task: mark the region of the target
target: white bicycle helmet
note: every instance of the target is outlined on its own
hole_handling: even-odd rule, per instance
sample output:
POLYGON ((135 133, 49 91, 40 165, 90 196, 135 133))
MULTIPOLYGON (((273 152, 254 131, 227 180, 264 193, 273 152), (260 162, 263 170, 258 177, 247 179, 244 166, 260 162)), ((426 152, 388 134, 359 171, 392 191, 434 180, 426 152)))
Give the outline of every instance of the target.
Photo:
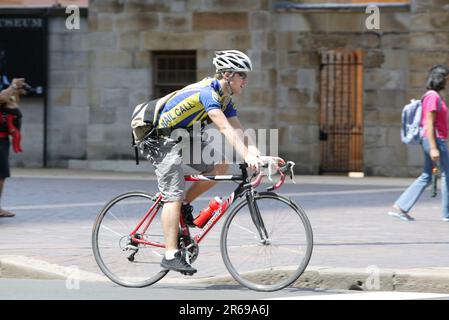
POLYGON ((248 72, 252 70, 252 64, 250 58, 245 54, 237 50, 227 50, 223 51, 216 51, 213 61, 217 73, 225 71, 240 72, 248 72))

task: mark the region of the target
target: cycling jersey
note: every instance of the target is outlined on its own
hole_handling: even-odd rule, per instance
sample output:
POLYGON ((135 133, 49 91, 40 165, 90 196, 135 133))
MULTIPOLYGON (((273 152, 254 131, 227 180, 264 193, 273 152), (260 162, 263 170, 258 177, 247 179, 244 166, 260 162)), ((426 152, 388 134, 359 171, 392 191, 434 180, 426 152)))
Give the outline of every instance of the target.
POLYGON ((201 81, 187 86, 180 90, 172 97, 167 101, 161 112, 158 123, 158 128, 165 128, 169 127, 178 128, 187 128, 192 127, 194 122, 199 121, 203 122, 207 120, 209 111, 215 109, 221 109, 227 118, 233 117, 237 115, 237 111, 235 105, 230 97, 225 95, 218 80, 211 78, 206 78, 201 81))

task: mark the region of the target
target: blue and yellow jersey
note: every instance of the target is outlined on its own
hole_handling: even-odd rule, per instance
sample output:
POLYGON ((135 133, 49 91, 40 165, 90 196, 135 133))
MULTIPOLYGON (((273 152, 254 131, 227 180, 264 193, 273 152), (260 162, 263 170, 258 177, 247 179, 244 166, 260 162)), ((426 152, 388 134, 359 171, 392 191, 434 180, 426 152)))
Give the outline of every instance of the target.
POLYGON ((229 96, 225 96, 218 80, 211 78, 206 78, 201 81, 187 86, 180 90, 172 97, 167 101, 159 116, 158 128, 164 128, 168 127, 179 128, 187 128, 192 127, 194 122, 199 121, 206 121, 209 111, 215 109, 221 109, 227 118, 233 117, 237 115, 237 111, 233 102, 229 96))

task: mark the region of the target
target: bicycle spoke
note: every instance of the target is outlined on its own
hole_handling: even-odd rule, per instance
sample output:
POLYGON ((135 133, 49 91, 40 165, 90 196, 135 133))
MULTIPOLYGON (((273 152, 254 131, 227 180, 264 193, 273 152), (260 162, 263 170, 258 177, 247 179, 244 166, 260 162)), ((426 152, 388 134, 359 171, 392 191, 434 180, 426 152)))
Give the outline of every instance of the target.
POLYGON ((253 244, 251 245, 242 245, 228 246, 228 249, 242 248, 242 249, 246 248, 250 248, 259 247, 262 245, 258 244, 253 244))
POLYGON ((254 232, 250 230, 249 229, 239 225, 239 224, 236 223, 235 226, 253 235, 255 236, 253 237, 257 238, 258 235, 254 232))
POLYGON ((114 234, 115 234, 121 237, 122 237, 126 236, 119 233, 104 225, 102 225, 101 228, 104 229, 108 230, 109 231, 114 234))
POLYGON ((305 214, 287 200, 271 194, 255 196, 254 200, 259 210, 259 215, 252 216, 246 201, 241 201, 231 213, 225 222, 221 242, 222 254, 226 266, 235 279, 245 286, 255 290, 271 291, 280 289, 291 284, 302 274, 310 258, 312 245, 312 237, 310 224, 303 224, 306 219, 305 214), (261 241, 257 227, 256 223, 268 232, 268 238, 261 241))
POLYGON ((296 254, 304 254, 304 251, 297 250, 291 249, 287 247, 278 245, 273 245, 271 246, 276 247, 280 250, 283 250, 287 252, 295 253, 296 254))
POLYGON ((151 250, 152 253, 157 256, 161 258, 162 259, 163 258, 163 254, 157 252, 153 250, 151 250))
POLYGON ((124 225, 120 219, 118 219, 111 211, 110 216, 111 216, 120 224, 121 224, 123 228, 127 229, 128 227, 124 225))
POLYGON ((95 258, 102 272, 113 281, 123 286, 136 287, 141 287, 149 285, 161 279, 168 271, 161 269, 160 264, 164 252, 163 243, 163 233, 160 215, 156 215, 149 227, 148 232, 139 235, 141 239, 158 245, 152 246, 145 244, 133 242, 129 235, 137 226, 138 222, 142 220, 154 203, 154 196, 137 192, 124 194, 113 199, 102 211, 97 219, 93 234, 93 249, 95 258))

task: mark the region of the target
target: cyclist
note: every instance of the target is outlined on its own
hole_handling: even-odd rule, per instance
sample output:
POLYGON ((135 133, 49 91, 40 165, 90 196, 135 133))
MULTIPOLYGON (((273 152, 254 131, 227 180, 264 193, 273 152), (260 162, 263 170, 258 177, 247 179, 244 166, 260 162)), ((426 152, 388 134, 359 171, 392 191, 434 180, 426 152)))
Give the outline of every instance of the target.
MULTIPOLYGON (((158 132, 164 132, 164 129, 192 128, 194 121, 213 122, 221 133, 248 165, 250 169, 257 170, 263 162, 259 150, 254 145, 246 146, 242 134, 244 130, 237 116, 237 111, 231 96, 235 94, 241 94, 248 83, 247 73, 253 70, 250 58, 245 54, 236 50, 215 51, 215 56, 212 62, 216 69, 215 78, 206 78, 199 82, 188 86, 173 94, 165 103, 161 111, 157 124, 158 132)), ((149 159, 154 166, 158 181, 158 186, 163 198, 162 224, 166 246, 166 252, 161 264, 163 268, 189 274, 194 274, 197 270, 188 263, 178 249, 178 236, 180 215, 182 211, 188 225, 193 226, 192 207, 190 203, 201 194, 214 186, 216 182, 196 182, 185 192, 184 174, 181 165, 181 152, 176 140, 169 138, 168 135, 157 135, 157 153, 152 154, 149 159)), ((218 175, 227 172, 227 165, 223 163, 213 164, 202 163, 198 165, 188 164, 203 174, 218 175)))

